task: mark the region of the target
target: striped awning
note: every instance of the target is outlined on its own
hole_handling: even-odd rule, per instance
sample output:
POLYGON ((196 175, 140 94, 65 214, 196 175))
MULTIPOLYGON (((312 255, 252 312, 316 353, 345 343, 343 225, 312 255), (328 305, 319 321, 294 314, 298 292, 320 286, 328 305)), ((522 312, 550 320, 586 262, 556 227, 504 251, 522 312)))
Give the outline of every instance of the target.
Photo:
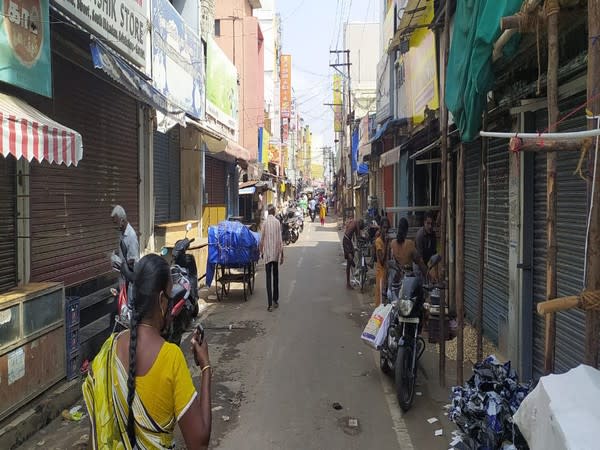
POLYGON ((30 161, 34 159, 40 162, 45 161, 52 163, 70 165, 77 165, 83 155, 82 137, 79 133, 62 125, 46 116, 20 99, 0 93, 0 140, 1 152, 5 157, 11 154, 17 158, 24 158, 30 161))

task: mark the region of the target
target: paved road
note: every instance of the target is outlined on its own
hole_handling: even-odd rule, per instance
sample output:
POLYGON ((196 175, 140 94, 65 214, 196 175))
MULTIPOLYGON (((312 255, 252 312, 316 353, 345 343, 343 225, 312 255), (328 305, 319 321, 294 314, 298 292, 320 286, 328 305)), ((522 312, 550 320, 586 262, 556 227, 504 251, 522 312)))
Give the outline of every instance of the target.
MULTIPOLYGON (((444 449, 448 449, 452 427, 443 415, 445 391, 435 394, 434 381, 437 377, 432 362, 437 358, 428 350, 425 355, 418 396, 412 410, 403 417, 397 405, 390 380, 380 373, 374 353, 360 341, 359 335, 371 309, 369 296, 345 289, 345 274, 338 231, 334 222, 322 227, 317 223, 307 225, 298 242, 285 249, 285 263, 280 270, 281 308, 267 312, 264 270, 259 268, 254 295, 245 303, 234 284, 229 298, 220 303, 211 303, 205 322, 215 374, 213 380, 213 430, 211 448, 220 449, 444 449), (434 430, 444 428, 443 437, 434 437, 434 430), (440 421, 430 425, 425 419, 436 416, 440 421), (349 427, 349 419, 358 419, 358 427, 349 427), (342 405, 341 411, 332 407, 334 401, 342 405)), ((87 431, 87 422, 76 424, 58 419, 21 448, 45 448, 74 448, 87 431)), ((198 375, 195 366, 191 373, 198 375)))

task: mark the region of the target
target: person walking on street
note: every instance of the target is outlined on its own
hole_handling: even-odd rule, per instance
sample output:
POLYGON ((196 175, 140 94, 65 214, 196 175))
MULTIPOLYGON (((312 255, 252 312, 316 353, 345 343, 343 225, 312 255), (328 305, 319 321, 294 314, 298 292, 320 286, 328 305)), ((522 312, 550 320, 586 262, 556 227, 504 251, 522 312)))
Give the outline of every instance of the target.
POLYGON ((389 219, 385 217, 381 220, 381 224, 378 235, 375 241, 376 264, 375 269, 376 275, 375 298, 375 308, 381 304, 382 294, 387 286, 384 286, 386 278, 386 268, 389 252, 389 242, 388 233, 390 226, 389 219))
POLYGON ((363 220, 358 220, 352 219, 347 223, 342 242, 344 257, 346 261, 346 286, 348 289, 352 289, 352 285, 350 283, 350 277, 351 269, 355 266, 354 259, 354 246, 352 239, 355 234, 358 236, 365 225, 363 220))
POLYGON ((324 201, 321 201, 320 205, 319 206, 319 210, 320 222, 322 226, 324 226, 327 209, 324 201))
POLYGON ((312 198, 311 198, 308 204, 309 211, 310 217, 312 222, 314 222, 316 214, 316 209, 317 203, 314 197, 312 198))
POLYGON ((195 387, 183 353, 179 346, 165 341, 161 334, 169 327, 172 284, 169 265, 160 255, 150 254, 141 259, 135 266, 135 297, 133 301, 133 312, 129 330, 111 334, 95 357, 82 387, 84 397, 91 424, 90 449, 118 449, 174 448, 173 438, 175 425, 179 425, 187 448, 208 448, 211 431, 211 369, 207 344, 196 330, 192 336, 191 349, 201 377, 199 394, 195 387))
POLYGON ((275 207, 271 203, 268 207, 268 215, 261 229, 261 237, 259 247, 260 254, 265 262, 268 303, 268 311, 272 311, 272 307, 278 308, 279 292, 279 264, 283 264, 284 258, 281 225, 275 216, 275 207))

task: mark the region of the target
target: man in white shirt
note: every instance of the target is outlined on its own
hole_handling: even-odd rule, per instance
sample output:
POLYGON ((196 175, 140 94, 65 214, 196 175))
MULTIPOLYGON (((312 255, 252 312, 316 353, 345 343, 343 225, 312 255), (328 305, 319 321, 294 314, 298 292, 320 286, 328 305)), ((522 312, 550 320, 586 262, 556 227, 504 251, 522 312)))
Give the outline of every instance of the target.
POLYGON ((268 311, 272 311, 272 307, 278 308, 279 292, 279 278, 278 274, 279 268, 279 264, 283 264, 284 257, 283 254, 283 247, 281 225, 279 221, 275 216, 275 207, 271 203, 268 207, 268 215, 261 229, 261 236, 259 248, 260 253, 265 262, 268 302, 268 311))
POLYGON ((314 222, 316 215, 316 205, 317 203, 314 197, 312 197, 308 204, 309 212, 311 219, 312 222, 314 222))

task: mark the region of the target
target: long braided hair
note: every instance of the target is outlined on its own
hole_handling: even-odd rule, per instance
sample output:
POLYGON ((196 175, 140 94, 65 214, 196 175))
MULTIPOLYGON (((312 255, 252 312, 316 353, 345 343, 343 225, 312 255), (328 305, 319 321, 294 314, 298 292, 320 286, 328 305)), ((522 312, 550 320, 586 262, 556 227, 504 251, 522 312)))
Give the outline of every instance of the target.
POLYGON ((128 412, 127 433, 131 446, 135 448, 136 442, 133 403, 135 395, 136 358, 138 325, 144 317, 158 307, 157 302, 162 291, 167 291, 170 275, 169 264, 160 256, 153 254, 149 254, 141 259, 135 266, 134 296, 130 325, 129 360, 129 371, 127 384, 128 392, 127 398, 128 412))

